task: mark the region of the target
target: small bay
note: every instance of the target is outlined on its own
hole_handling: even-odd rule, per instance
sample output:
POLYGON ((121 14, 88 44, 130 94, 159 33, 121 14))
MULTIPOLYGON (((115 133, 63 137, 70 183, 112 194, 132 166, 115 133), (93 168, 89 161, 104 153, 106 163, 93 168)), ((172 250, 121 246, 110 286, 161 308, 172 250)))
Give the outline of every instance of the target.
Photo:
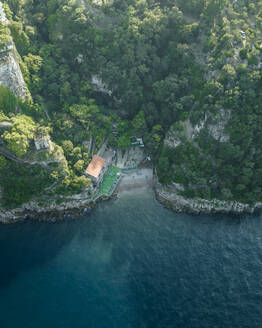
POLYGON ((0 227, 0 327, 5 328, 25 327, 30 328, 58 327, 69 328, 126 328, 166 328, 170 327, 197 328, 262 327, 262 215, 237 217, 203 215, 197 216, 175 213, 162 207, 155 199, 153 193, 149 188, 135 192, 124 192, 117 199, 101 203, 87 216, 74 220, 67 220, 56 224, 31 221, 0 227))

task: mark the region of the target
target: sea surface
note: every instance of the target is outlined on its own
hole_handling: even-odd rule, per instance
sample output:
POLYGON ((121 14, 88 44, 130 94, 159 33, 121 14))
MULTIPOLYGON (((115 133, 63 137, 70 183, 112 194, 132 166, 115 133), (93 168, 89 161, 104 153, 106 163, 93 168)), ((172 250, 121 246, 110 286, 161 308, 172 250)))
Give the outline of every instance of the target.
POLYGON ((7 328, 131 328, 245 328, 262 328, 262 216, 233 217, 225 216, 193 216, 174 213, 162 207, 155 199, 151 189, 123 194, 116 200, 101 203, 88 215, 79 219, 57 223, 44 223, 33 221, 0 227, 0 328, 7 328))

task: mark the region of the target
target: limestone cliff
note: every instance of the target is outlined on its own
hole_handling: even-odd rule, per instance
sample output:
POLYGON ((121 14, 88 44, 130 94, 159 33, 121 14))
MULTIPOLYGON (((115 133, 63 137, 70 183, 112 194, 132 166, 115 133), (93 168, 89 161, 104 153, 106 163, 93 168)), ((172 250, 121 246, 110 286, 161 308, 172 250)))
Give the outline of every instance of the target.
MULTIPOLYGON (((8 34, 8 44, 4 49, 0 49, 0 85, 3 85, 7 87, 17 96, 21 97, 23 99, 25 98, 30 94, 25 83, 19 64, 19 56, 17 52, 16 48, 11 36, 8 34)), ((6 26, 8 26, 8 20, 7 20, 3 9, 1 1, 0 3, 0 22, 6 26)))
POLYGON ((0 54, 0 85, 4 85, 10 89, 16 96, 18 96, 23 99, 27 97, 28 93, 28 89, 27 88, 19 65, 19 61, 18 57, 16 53, 15 47, 13 47, 13 49, 7 53, 3 55, 0 54))
MULTIPOLYGON (((216 23, 210 26, 209 36, 204 27, 200 28, 198 37, 190 43, 191 55, 203 69, 203 80, 204 87, 199 94, 192 91, 191 98, 181 98, 180 105, 184 115, 178 116, 165 135, 164 143, 157 166, 157 174, 162 185, 158 185, 159 194, 161 199, 168 199, 169 206, 177 210, 211 212, 239 212, 252 211, 260 206, 262 195, 261 180, 259 174, 261 161, 258 156, 261 148, 260 113, 261 103, 259 103, 261 92, 260 82, 252 81, 252 76, 257 76, 257 81, 261 78, 261 69, 262 53, 258 45, 262 37, 261 31, 252 15, 242 15, 243 8, 238 1, 226 5, 223 9, 221 15, 221 26, 216 23), (233 12, 241 17, 239 21, 232 19, 233 12), (223 43, 227 38, 228 43, 223 43)), ((201 19, 192 21, 191 17, 183 16, 188 23, 201 24, 201 19)))

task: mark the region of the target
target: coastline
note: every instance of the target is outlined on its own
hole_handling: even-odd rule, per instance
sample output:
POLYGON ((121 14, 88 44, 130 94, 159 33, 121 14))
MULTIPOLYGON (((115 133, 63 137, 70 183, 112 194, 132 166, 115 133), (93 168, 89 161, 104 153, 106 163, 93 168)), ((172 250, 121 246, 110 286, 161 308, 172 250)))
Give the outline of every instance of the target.
POLYGON ((6 209, 0 208, 0 223, 5 224, 14 223, 29 219, 41 221, 54 222, 60 221, 66 219, 73 219, 78 217, 87 213, 95 207, 97 203, 114 198, 115 196, 125 192, 128 192, 132 190, 141 189, 145 187, 149 187, 153 189, 153 169, 144 168, 124 174, 115 191, 109 196, 102 196, 96 200, 93 200, 88 193, 84 191, 78 195, 74 195, 71 197, 66 197, 63 199, 50 199, 42 207, 34 200, 28 202, 17 208, 8 210, 6 209))
POLYGON ((8 210, 0 208, 0 223, 6 224, 13 223, 29 219, 41 221, 45 221, 54 222, 63 220, 67 218, 72 218, 80 216, 86 213, 96 206, 96 202, 89 198, 91 196, 87 196, 86 192, 80 193, 82 194, 75 195, 75 199, 67 200, 66 199, 62 200, 60 204, 57 204, 57 200, 50 200, 41 206, 37 202, 33 200, 28 202, 17 208, 8 210))
POLYGON ((262 203, 257 203, 253 206, 235 201, 224 201, 216 199, 209 200, 198 198, 191 199, 181 196, 173 187, 172 191, 168 189, 168 187, 162 185, 156 180, 154 184, 154 189, 156 198, 161 204, 167 208, 171 209, 175 212, 182 212, 192 214, 231 214, 235 215, 248 214, 254 214, 262 209, 262 203))
POLYGON ((177 212, 181 212, 193 214, 232 214, 236 215, 247 214, 252 214, 262 209, 262 203, 256 203, 253 207, 249 205, 233 201, 207 200, 198 198, 194 199, 188 199, 178 194, 175 188, 166 187, 159 183, 157 177, 153 175, 153 169, 147 168, 142 168, 126 174, 125 173, 115 191, 109 196, 103 196, 96 200, 91 199, 89 194, 85 191, 77 195, 70 197, 58 199, 51 199, 41 206, 37 202, 33 200, 17 208, 8 210, 0 208, 0 223, 5 224, 14 223, 28 219, 51 222, 55 222, 67 219, 76 219, 80 216, 85 215, 95 207, 97 203, 119 196, 123 193, 151 188, 154 191, 156 199, 165 207, 177 212))

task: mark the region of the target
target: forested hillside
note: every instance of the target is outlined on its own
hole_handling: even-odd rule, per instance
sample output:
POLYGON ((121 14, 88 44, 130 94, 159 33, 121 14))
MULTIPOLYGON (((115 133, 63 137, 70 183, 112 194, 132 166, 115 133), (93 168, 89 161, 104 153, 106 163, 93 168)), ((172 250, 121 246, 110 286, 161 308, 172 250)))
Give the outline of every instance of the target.
MULTIPOLYGON (((57 147, 62 147, 67 163, 67 178, 58 192, 69 188, 72 192, 88 185, 82 176, 83 169, 90 161, 88 150, 85 145, 86 141, 93 140, 97 150, 107 137, 111 147, 125 149, 130 145, 130 137, 135 135, 143 138, 146 150, 152 156, 160 182, 164 184, 178 183, 182 185, 181 192, 187 197, 215 198, 253 203, 262 199, 262 74, 262 1, 248 0, 114 0, 110 1, 66 0, 5 0, 4 7, 9 23, 8 27, 21 57, 20 67, 33 99, 20 106, 23 113, 33 118, 36 123, 47 128, 57 147), (112 127, 118 131, 118 139, 111 134, 112 127)), ((9 119, 16 113, 17 107, 9 111, 5 108, 0 108, 9 119)))

